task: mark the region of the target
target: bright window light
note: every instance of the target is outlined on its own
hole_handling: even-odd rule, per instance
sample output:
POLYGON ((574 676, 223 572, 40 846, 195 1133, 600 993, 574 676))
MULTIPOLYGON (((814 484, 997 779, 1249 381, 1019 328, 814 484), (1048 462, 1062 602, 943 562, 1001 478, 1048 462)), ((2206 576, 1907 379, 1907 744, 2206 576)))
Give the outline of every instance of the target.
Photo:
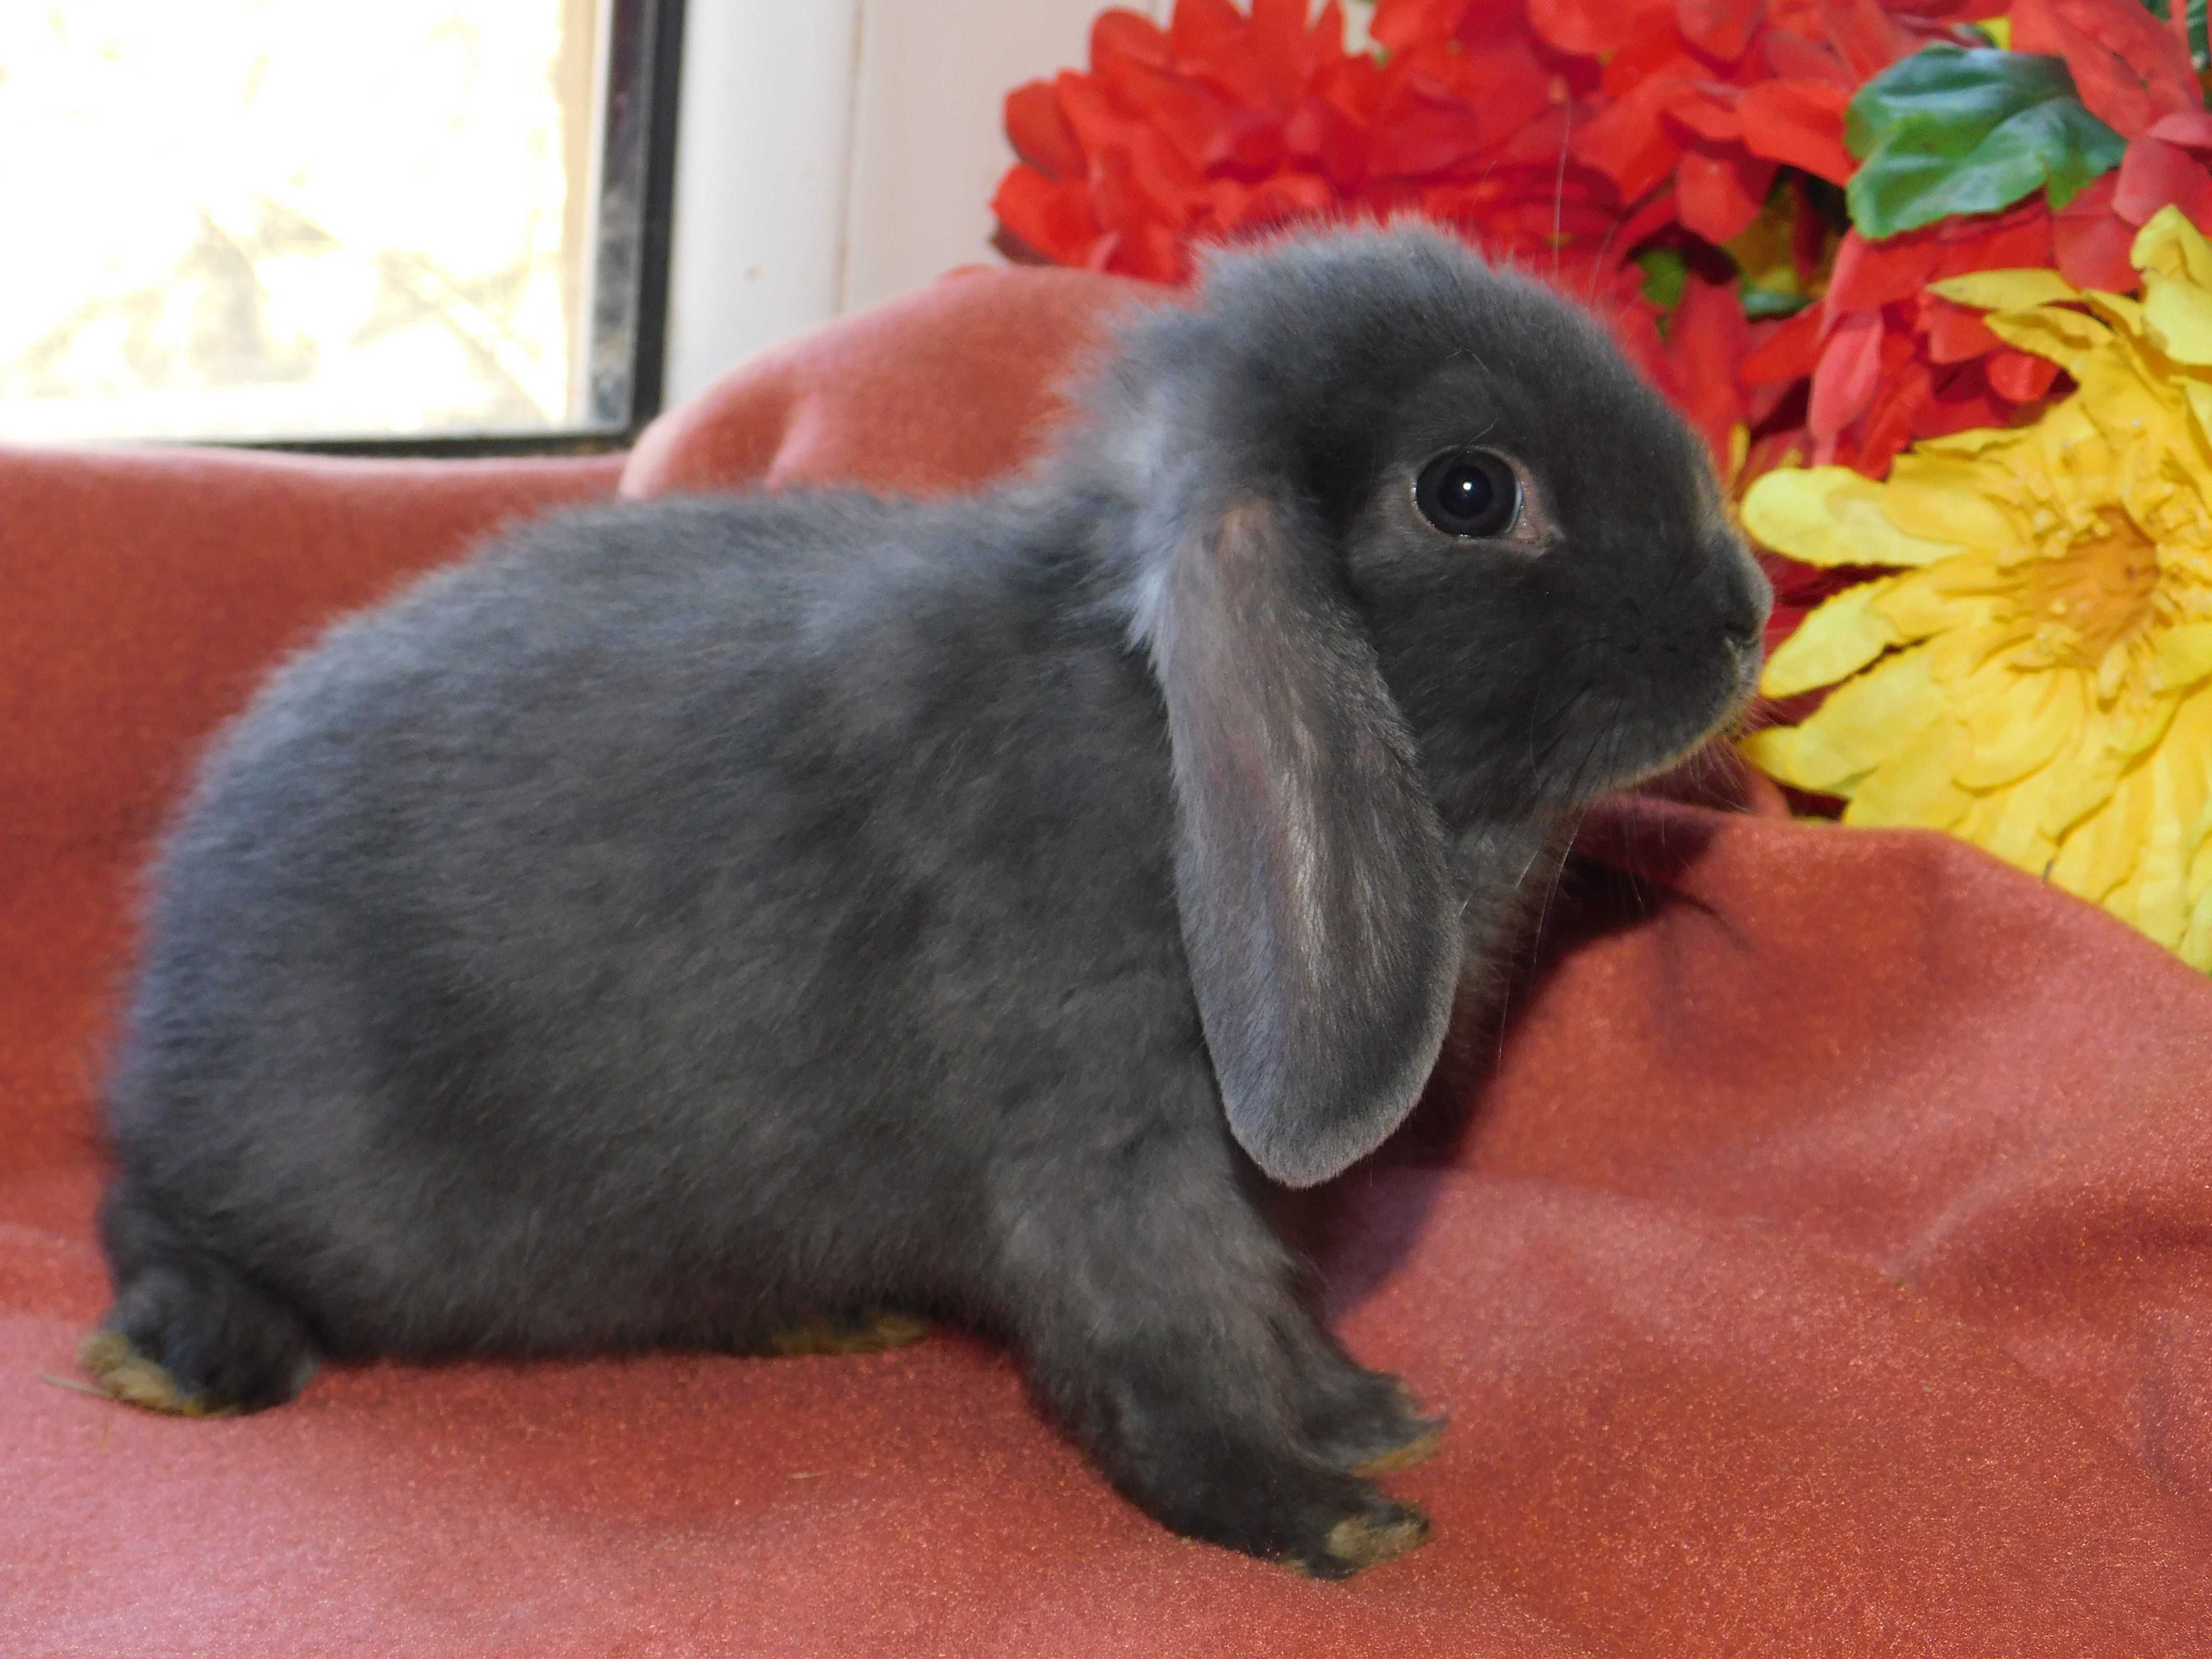
POLYGON ((599 150, 611 0, 385 0, 365 9, 307 0, 22 0, 0 7, 0 216, 9 228, 10 256, 0 268, 0 440, 35 442, 140 438, 258 439, 524 434, 590 426, 599 150))

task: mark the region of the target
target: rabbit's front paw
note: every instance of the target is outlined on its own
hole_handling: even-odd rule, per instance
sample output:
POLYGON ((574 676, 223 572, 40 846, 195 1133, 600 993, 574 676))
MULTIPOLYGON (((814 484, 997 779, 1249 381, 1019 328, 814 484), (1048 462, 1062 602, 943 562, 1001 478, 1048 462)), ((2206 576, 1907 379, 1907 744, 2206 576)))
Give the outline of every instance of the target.
POLYGON ((1306 1576, 1338 1580, 1417 1547, 1426 1540, 1430 1525, 1425 1514, 1416 1506, 1395 1502, 1377 1495, 1370 1509, 1336 1522, 1321 1540, 1318 1552, 1309 1549, 1284 1557, 1283 1563, 1306 1576))
POLYGON ((1446 1419, 1421 1414, 1413 1398, 1394 1377, 1356 1370, 1352 1379, 1309 1406, 1308 1431, 1318 1452, 1333 1465, 1356 1474, 1371 1476, 1409 1468, 1431 1456, 1439 1447, 1446 1419))
POLYGON ((1119 1471, 1125 1492, 1175 1530, 1279 1563, 1306 1577, 1343 1579, 1418 1547, 1428 1537, 1429 1522, 1419 1509, 1395 1501, 1366 1480, 1324 1466, 1302 1449, 1216 1434, 1203 1446, 1188 1440, 1172 1450, 1161 1444, 1149 1469, 1119 1471))

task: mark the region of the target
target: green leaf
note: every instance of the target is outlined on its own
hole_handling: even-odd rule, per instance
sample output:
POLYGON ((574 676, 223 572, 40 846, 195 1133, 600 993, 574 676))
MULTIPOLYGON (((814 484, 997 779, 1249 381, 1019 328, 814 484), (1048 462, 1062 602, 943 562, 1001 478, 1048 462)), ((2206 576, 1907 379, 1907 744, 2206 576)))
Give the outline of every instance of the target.
POLYGON ((1635 261, 1645 273, 1641 292, 1648 301, 1664 310, 1671 310, 1681 299, 1686 290, 1688 273, 1687 261, 1679 249, 1658 246, 1636 254, 1635 261))
MULTIPOLYGON (((2207 0, 2186 0, 2185 9, 2187 30, 2187 46, 2194 65, 2201 70, 2206 66, 2208 57, 2207 22, 2207 0)), ((2161 21, 2171 21, 2172 14, 2170 0, 2142 0, 2147 10, 2161 21)))
POLYGON ((2044 187, 2053 210, 2062 207, 2091 180, 2120 163, 2126 141, 2081 104, 2063 61, 2058 58, 1937 45, 1901 60, 1863 86, 1847 106, 1845 146, 1864 161, 1846 188, 1850 216, 1862 234, 1879 240, 1953 216, 1996 211, 2044 187))
POLYGON ((1747 319, 1752 320, 1786 318, 1795 314, 1813 302, 1812 296, 1800 294, 1790 294, 1747 284, 1743 286, 1741 296, 1741 307, 1747 319))

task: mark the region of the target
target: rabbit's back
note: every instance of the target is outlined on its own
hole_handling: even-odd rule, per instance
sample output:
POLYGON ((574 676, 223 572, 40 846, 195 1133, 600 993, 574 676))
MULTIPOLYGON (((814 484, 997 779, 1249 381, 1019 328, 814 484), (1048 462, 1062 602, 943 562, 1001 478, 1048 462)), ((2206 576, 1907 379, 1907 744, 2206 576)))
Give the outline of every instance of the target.
POLYGON ((908 1280, 920 1298, 960 1297, 994 1165, 1057 1131, 1023 1119, 1097 1056, 1103 1026, 1197 1049, 1168 872, 1168 780, 1155 697, 1103 617, 1091 622, 1014 505, 924 507, 853 497, 615 508, 550 523, 337 631, 280 675, 216 750, 158 868, 144 967, 110 1098, 111 1129, 137 1194, 285 1292, 339 1351, 561 1347, 739 1339, 834 1297, 908 1280))

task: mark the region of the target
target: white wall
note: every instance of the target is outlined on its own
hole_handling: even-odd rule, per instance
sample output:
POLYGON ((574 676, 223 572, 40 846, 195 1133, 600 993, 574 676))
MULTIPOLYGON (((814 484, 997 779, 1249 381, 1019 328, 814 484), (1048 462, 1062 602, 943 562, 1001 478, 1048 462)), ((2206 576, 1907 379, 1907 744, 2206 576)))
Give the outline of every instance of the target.
MULTIPOLYGON (((1012 156, 1001 131, 1003 96, 1018 83, 1086 63, 1089 26, 1109 0, 688 0, 672 260, 667 402, 680 402, 750 353, 842 313, 911 289, 957 264, 992 260, 990 195, 1012 156)), ((1119 0, 1164 19, 1172 0, 1119 0)))

